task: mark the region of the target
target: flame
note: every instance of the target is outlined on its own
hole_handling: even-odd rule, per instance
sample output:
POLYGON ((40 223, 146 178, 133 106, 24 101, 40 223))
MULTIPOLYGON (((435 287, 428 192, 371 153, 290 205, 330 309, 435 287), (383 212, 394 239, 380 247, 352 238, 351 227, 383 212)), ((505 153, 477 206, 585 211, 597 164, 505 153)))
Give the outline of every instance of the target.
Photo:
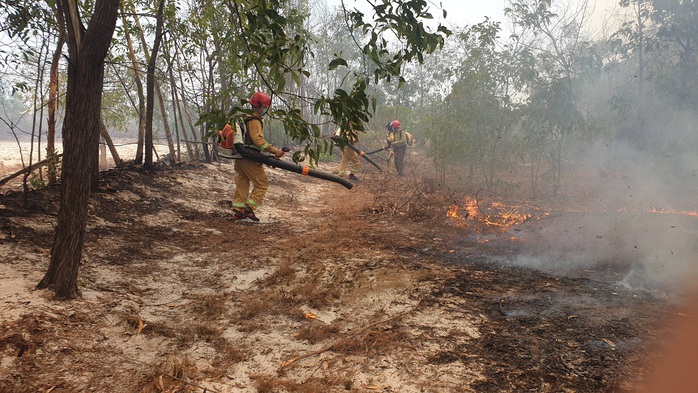
MULTIPOLYGON (((470 197, 465 197, 463 205, 451 205, 446 216, 455 224, 462 228, 468 227, 474 231, 482 233, 495 231, 504 232, 512 228, 517 228, 531 219, 541 220, 551 216, 551 212, 532 206, 515 206, 500 201, 480 200, 470 197)), ((698 211, 678 210, 657 208, 637 210, 626 208, 615 210, 619 213, 645 213, 693 217, 698 217, 698 211)), ((585 210, 565 209, 557 213, 583 213, 585 210)), ((521 240, 514 236, 510 240, 515 243, 521 240)), ((608 213, 604 209, 601 213, 608 213)))
POLYGON ((447 213, 447 217, 453 222, 457 225, 463 228, 465 228, 466 227, 465 220, 468 216, 468 215, 467 211, 464 217, 462 217, 459 213, 460 207, 455 205, 451 205, 447 213))
POLYGON ((459 207, 459 206, 452 205, 447 213, 447 217, 452 218, 461 218, 458 213, 459 207))
POLYGON ((475 218, 479 216, 479 211, 477 199, 469 197, 466 197, 465 205, 467 213, 474 218, 475 218))
POLYGON ((480 224, 481 226, 494 228, 505 230, 515 225, 520 225, 534 217, 530 214, 521 212, 519 208, 507 205, 501 202, 492 202, 486 207, 481 206, 475 198, 467 197, 462 210, 460 206, 452 205, 447 213, 447 217, 460 227, 466 228, 466 219, 470 218, 474 224, 480 224), (461 214, 464 209, 465 215, 461 214))
POLYGON ((694 211, 687 211, 667 210, 652 208, 649 212, 660 214, 682 215, 696 217, 698 217, 698 212, 694 211))

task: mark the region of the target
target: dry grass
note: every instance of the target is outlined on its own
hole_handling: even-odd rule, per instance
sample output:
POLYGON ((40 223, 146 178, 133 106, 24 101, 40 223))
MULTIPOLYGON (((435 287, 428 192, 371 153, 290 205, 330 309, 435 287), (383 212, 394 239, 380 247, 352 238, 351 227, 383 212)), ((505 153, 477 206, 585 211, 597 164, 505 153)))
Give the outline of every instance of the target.
POLYGON ((403 348, 409 337, 402 329, 398 328, 394 329, 388 328, 386 329, 380 329, 370 330, 359 337, 342 340, 332 345, 331 349, 332 351, 349 355, 369 355, 380 354, 395 348, 403 348))
POLYGON ((195 376, 197 368, 187 357, 180 354, 171 354, 157 367, 153 369, 151 373, 143 378, 144 386, 139 393, 183 392, 190 390, 187 388, 194 387, 187 381, 195 376))
POLYGON ((319 309, 326 307, 332 304, 341 297, 341 292, 334 284, 323 282, 302 282, 291 290, 291 292, 298 305, 306 304, 314 308, 319 309))
MULTIPOLYGON (((312 183, 288 183, 288 195, 272 191, 268 206, 273 225, 239 226, 221 219, 211 205, 225 196, 214 192, 226 179, 211 186, 212 204, 197 208, 206 179, 220 173, 193 167, 172 177, 184 180, 175 187, 161 187, 169 172, 153 178, 124 170, 113 186, 128 191, 130 182, 148 184, 168 197, 158 200, 160 210, 181 218, 182 233, 158 229, 150 250, 135 245, 146 244, 143 233, 121 225, 142 218, 136 201, 124 200, 115 205, 112 197, 130 193, 100 193, 93 198, 95 214, 111 225, 99 228, 87 250, 92 260, 109 266, 109 281, 91 264, 81 272, 81 284, 100 296, 87 298, 80 304, 95 304, 91 312, 63 313, 63 303, 48 316, 43 316, 44 302, 15 303, 32 314, 0 333, 0 352, 5 353, 0 391, 47 391, 60 380, 69 380, 71 391, 202 392, 196 385, 218 384, 244 392, 305 392, 374 391, 366 386, 381 385, 384 391, 432 391, 453 392, 478 390, 521 391, 506 375, 520 377, 535 361, 555 368, 557 359, 532 354, 559 350, 558 339, 545 343, 538 328, 521 331, 494 307, 508 291, 537 294, 551 280, 535 276, 536 280, 517 280, 518 275, 469 263, 470 256, 493 248, 447 251, 465 245, 450 238, 460 235, 444 225, 448 196, 436 186, 393 176, 367 176, 353 190, 312 188, 312 183), (264 247, 249 247, 244 256, 232 255, 228 244, 212 241, 212 234, 217 232, 264 241, 264 247), (424 359, 441 359, 467 345, 468 356, 460 357, 465 373, 446 364, 432 364, 424 359), (184 264, 170 258, 167 247, 191 256, 184 264), (312 219, 302 220, 293 214, 303 202, 312 219), (499 348, 527 357, 501 359, 499 348), (147 275, 159 280, 156 286, 132 278, 147 275), (116 214, 107 207, 122 207, 129 215, 116 214), (304 319, 304 312, 314 312, 319 320, 304 319), (484 339, 473 339, 470 329, 482 333, 484 339), (186 202, 178 207, 166 202, 181 199, 186 202), (534 333, 531 347, 523 339, 534 333), (400 362, 413 369, 402 373, 400 362), (176 307, 168 307, 169 300, 177 298, 176 307), (96 316, 110 316, 104 324, 96 316), (134 338, 142 324, 148 325, 134 338), (41 348, 41 356, 30 356, 41 348), (475 378, 489 381, 481 385, 475 378)), ((646 331, 635 327, 657 313, 655 308, 617 324, 614 317, 630 310, 606 307, 604 323, 586 323, 590 318, 563 319, 559 329, 547 323, 548 337, 561 336, 566 343, 588 340, 589 332, 610 331, 629 342, 646 331), (585 327, 571 333, 569 322, 585 327)), ((16 230, 18 250, 29 253, 32 247, 40 247, 37 258, 18 264, 18 274, 36 270, 36 261, 47 256, 50 244, 16 230)), ((616 379, 628 357, 619 356, 619 349, 602 354, 610 360, 598 363, 607 377, 616 379)), ((594 381, 582 378, 568 383, 561 377, 558 391, 589 390, 594 381)), ((17 222, 5 220, 6 228, 21 229, 17 222)), ((549 369, 560 376, 569 371, 564 367, 549 369)), ((570 291, 586 288, 569 281, 570 291)))
POLYGON ((304 393, 325 393, 337 386, 344 386, 346 390, 351 390, 351 382, 349 382, 349 388, 346 387, 348 382, 327 376, 323 378, 314 377, 302 382, 297 382, 266 376, 257 376, 252 378, 256 381, 256 388, 258 393, 277 393, 281 392, 304 393))
POLYGON ((290 263, 286 261, 277 267, 275 271, 268 275, 259 282, 260 286, 265 287, 276 285, 287 285, 291 283, 296 277, 296 270, 290 263))
POLYGON ((373 199, 365 205, 363 212, 370 215, 389 216, 408 216, 411 221, 429 221, 442 218, 454 198, 446 191, 434 186, 432 182, 421 179, 406 178, 389 178, 382 182, 368 184, 373 199))
POLYGON ((340 325, 335 323, 327 325, 321 322, 313 322, 303 328, 294 335, 295 338, 299 340, 304 340, 311 344, 315 344, 336 336, 340 331, 340 325))
POLYGON ((192 302, 190 307, 192 312, 197 315, 205 316, 211 318, 221 317, 227 310, 227 302, 231 295, 227 293, 222 293, 220 294, 204 295, 196 296, 192 302))

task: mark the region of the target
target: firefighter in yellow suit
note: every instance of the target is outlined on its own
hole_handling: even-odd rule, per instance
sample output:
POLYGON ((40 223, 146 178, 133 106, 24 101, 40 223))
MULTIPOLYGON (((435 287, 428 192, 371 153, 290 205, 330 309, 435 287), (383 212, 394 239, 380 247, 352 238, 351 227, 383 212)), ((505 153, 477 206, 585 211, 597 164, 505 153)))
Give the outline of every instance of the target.
MULTIPOLYGON (((235 160, 234 168, 236 173, 235 184, 235 191, 233 201, 233 220, 249 219, 253 221, 259 221, 254 212, 261 203, 269 187, 267 176, 262 164, 246 158, 240 158, 235 160), (250 185, 254 186, 250 193, 250 185)), ((246 116, 245 121, 247 130, 244 144, 251 148, 257 149, 261 152, 268 152, 274 154, 278 159, 284 155, 284 151, 274 147, 265 140, 262 120, 262 116, 266 114, 271 104, 270 96, 262 92, 255 92, 249 101, 255 114, 246 116)))
MULTIPOLYGON (((347 172, 347 168, 351 162, 351 165, 349 171, 349 179, 352 181, 356 181, 359 179, 356 175, 359 169, 360 165, 360 160, 358 154, 352 149, 348 146, 344 146, 342 150, 342 158, 339 169, 338 174, 343 177, 347 172)), ((339 127, 333 134, 333 138, 338 139, 342 138, 344 135, 339 127)), ((358 138, 355 136, 348 136, 348 143, 354 144, 358 142, 358 138)))
POLYGON ((401 125, 399 120, 393 120, 389 125, 390 129, 388 134, 387 141, 388 147, 392 148, 395 167, 399 176, 403 176, 404 159, 407 147, 411 144, 411 135, 405 130, 401 130, 401 125))

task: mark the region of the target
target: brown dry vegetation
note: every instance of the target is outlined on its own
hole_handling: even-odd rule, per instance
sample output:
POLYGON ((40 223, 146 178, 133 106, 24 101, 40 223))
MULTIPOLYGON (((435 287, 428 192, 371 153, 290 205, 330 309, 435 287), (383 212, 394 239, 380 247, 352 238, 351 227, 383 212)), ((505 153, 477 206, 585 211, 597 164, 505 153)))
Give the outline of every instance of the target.
MULTIPOLYGON (((618 392, 634 390, 643 379, 648 352, 665 316, 674 313, 663 299, 621 289, 613 280, 553 276, 529 269, 510 267, 500 262, 520 246, 503 233, 498 241, 479 243, 474 224, 464 228, 452 224, 445 215, 454 197, 415 177, 399 178, 366 169, 354 190, 270 169, 272 190, 261 212, 262 224, 235 223, 224 219, 232 189, 232 165, 224 165, 186 164, 149 171, 131 167, 105 172, 100 180, 101 190, 92 197, 84 258, 80 271, 81 298, 67 302, 53 301, 50 293, 33 290, 47 267, 58 205, 58 188, 0 197, 2 328, 0 335, 0 391, 15 392, 491 392, 618 392)), ((337 164, 322 164, 327 171, 337 164)))

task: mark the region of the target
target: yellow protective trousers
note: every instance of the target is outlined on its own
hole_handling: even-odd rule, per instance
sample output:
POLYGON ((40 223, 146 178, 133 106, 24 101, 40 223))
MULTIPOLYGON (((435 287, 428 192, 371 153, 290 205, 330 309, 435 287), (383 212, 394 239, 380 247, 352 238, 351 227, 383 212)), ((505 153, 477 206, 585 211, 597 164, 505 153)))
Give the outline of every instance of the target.
POLYGON ((235 160, 234 167, 236 173, 235 184, 236 186, 233 201, 233 208, 238 209, 248 206, 254 210, 261 203, 268 189, 269 185, 266 173, 262 164, 248 159, 241 158, 235 160), (254 186, 250 194, 250 185, 254 186))
POLYGON ((348 147, 344 147, 342 151, 343 155, 340 165, 339 172, 338 172, 340 176, 346 174, 346 169, 349 163, 351 163, 350 172, 352 174, 357 174, 360 164, 359 156, 355 151, 348 147))

